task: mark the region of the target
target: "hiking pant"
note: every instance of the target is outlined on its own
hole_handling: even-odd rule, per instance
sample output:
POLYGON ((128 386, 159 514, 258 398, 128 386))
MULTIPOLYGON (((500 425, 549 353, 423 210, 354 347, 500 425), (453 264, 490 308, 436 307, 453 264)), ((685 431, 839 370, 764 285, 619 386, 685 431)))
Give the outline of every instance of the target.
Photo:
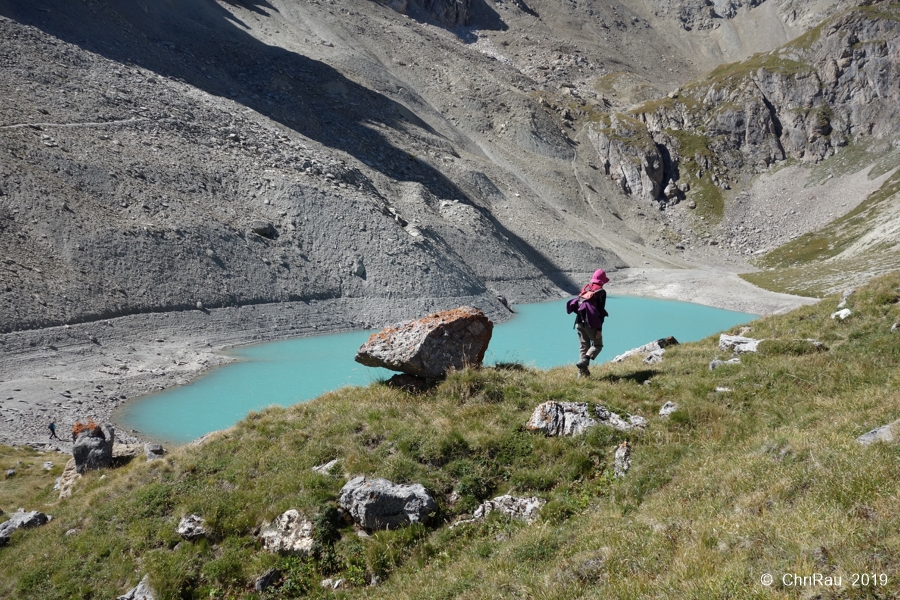
POLYGON ((596 358, 599 354, 603 347, 602 333, 602 329, 594 329, 582 323, 577 323, 576 328, 580 344, 580 358, 582 361, 596 358))

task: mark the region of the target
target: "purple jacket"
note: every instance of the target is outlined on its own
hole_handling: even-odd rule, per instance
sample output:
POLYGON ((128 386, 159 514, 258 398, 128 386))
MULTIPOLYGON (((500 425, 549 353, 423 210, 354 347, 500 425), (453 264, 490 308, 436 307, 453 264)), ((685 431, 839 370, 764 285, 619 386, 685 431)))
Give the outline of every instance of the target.
POLYGON ((576 324, 581 323, 586 325, 591 328, 600 330, 603 326, 604 318, 609 315, 605 309, 606 295, 606 291, 601 289, 588 301, 581 301, 579 297, 574 298, 567 303, 567 313, 576 313, 576 324))

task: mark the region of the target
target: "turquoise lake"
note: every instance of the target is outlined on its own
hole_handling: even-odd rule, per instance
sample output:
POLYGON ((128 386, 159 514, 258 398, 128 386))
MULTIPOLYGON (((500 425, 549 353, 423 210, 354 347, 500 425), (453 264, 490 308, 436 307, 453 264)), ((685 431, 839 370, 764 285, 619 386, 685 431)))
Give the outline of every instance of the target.
MULTIPOLYGON (((176 387, 125 405, 113 416, 120 427, 137 430, 141 436, 172 444, 186 443, 209 432, 229 427, 251 412, 272 405, 286 406, 315 398, 325 392, 345 386, 364 386, 391 376, 394 372, 361 366, 353 360, 356 351, 368 338, 372 330, 286 340, 241 348, 227 353, 240 361, 216 369, 188 385, 176 387)), ((754 319, 756 315, 730 311, 689 303, 646 298, 609 295, 607 302, 608 317, 604 327, 604 348, 597 362, 605 362, 626 351, 663 337, 673 336, 681 342, 695 341, 754 319)), ((516 313, 509 321, 495 326, 484 363, 513 362, 544 369, 574 363, 578 358, 578 340, 573 328, 574 316, 566 314, 564 301, 514 306, 516 313)))

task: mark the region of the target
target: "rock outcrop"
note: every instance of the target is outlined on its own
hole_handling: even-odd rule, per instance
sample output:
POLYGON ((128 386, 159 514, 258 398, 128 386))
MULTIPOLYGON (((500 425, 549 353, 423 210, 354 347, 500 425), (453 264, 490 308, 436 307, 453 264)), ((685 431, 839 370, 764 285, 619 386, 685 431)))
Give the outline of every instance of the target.
POLYGON ((100 426, 90 422, 84 426, 77 422, 73 434, 76 440, 72 450, 77 473, 82 473, 86 470, 92 470, 109 468, 112 462, 115 434, 114 430, 110 424, 100 426))
POLYGON ((579 403, 550 401, 541 404, 536 408, 525 426, 528 430, 544 433, 549 436, 576 436, 582 434, 590 428, 600 424, 606 425, 622 431, 647 428, 647 421, 642 416, 630 415, 624 418, 602 406, 596 406, 592 411, 589 404, 584 402, 579 403))
POLYGON ((308 555, 312 553, 314 541, 313 535, 314 529, 314 524, 296 509, 291 509, 278 516, 270 523, 265 524, 262 528, 259 537, 264 549, 273 553, 282 553, 308 555))
POLYGON ((634 349, 629 350, 624 353, 613 358, 612 362, 621 362, 630 357, 640 354, 645 354, 645 360, 661 350, 679 343, 676 338, 670 336, 668 337, 659 339, 634 349))
POLYGON ((357 525, 368 530, 393 529, 410 524, 428 522, 438 509, 436 502, 421 484, 403 485, 395 484, 385 479, 368 479, 362 475, 349 481, 341 490, 339 504, 351 517, 357 525))
POLYGON ((759 344, 761 340, 740 336, 733 336, 726 334, 721 334, 719 339, 718 348, 724 351, 731 350, 736 353, 757 352, 759 344))
POLYGON ((546 502, 538 497, 516 497, 506 494, 484 502, 477 508, 473 514, 474 519, 478 520, 486 518, 492 512, 499 512, 513 519, 520 520, 526 522, 532 522, 538 518, 540 510, 546 502))
POLYGON ((145 575, 137 585, 123 595, 118 597, 117 600, 155 600, 155 594, 150 585, 149 576, 145 575))
POLYGON ((649 202, 659 200, 662 192, 665 172, 663 159, 658 148, 643 123, 623 114, 615 113, 610 116, 606 127, 595 126, 588 128, 587 135, 596 152, 605 173, 616 182, 623 192, 649 202))
POLYGON ((21 528, 34 528, 45 524, 53 518, 39 511, 26 512, 22 510, 10 514, 10 519, 0 524, 0 546, 8 545, 10 535, 15 531, 21 528))
POLYGON ((479 309, 468 307, 462 307, 457 309, 435 313, 419 319, 402 322, 374 334, 358 350, 355 360, 367 366, 381 367, 421 377, 432 378, 443 377, 449 370, 481 366, 486 351, 491 338, 493 324, 479 309))
POLYGON ((205 519, 195 514, 185 516, 181 519, 177 527, 176 531, 184 540, 192 541, 206 537, 208 533, 205 519))

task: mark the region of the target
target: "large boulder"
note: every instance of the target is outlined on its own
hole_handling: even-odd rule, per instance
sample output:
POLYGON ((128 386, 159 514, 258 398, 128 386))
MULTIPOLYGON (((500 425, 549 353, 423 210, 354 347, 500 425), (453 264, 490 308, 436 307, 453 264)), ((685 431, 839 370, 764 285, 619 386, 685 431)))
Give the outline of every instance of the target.
POLYGON ((75 438, 73 453, 77 473, 82 473, 86 470, 109 468, 112 463, 115 435, 114 430, 110 424, 100 426, 90 422, 86 425, 76 424, 73 434, 75 438))
POLYGON ((393 529, 410 524, 427 522, 438 509, 436 502, 421 484, 405 485, 395 484, 385 479, 367 479, 363 475, 352 479, 342 487, 339 502, 341 507, 346 510, 358 525, 368 530, 393 529))
POLYGON ((374 334, 359 349, 354 360, 366 366, 380 367, 428 378, 443 377, 449 370, 481 365, 492 334, 493 323, 479 310, 471 307, 461 307, 452 310, 435 313, 419 319, 402 322, 374 334))
POLYGON ((262 527, 259 537, 264 549, 273 553, 282 553, 311 555, 314 542, 314 524, 296 509, 289 509, 262 527))
POLYGON ((31 528, 40 526, 45 524, 52 518, 45 514, 37 511, 26 512, 22 510, 10 514, 10 519, 0 525, 0 547, 8 544, 10 535, 19 528, 31 528))

